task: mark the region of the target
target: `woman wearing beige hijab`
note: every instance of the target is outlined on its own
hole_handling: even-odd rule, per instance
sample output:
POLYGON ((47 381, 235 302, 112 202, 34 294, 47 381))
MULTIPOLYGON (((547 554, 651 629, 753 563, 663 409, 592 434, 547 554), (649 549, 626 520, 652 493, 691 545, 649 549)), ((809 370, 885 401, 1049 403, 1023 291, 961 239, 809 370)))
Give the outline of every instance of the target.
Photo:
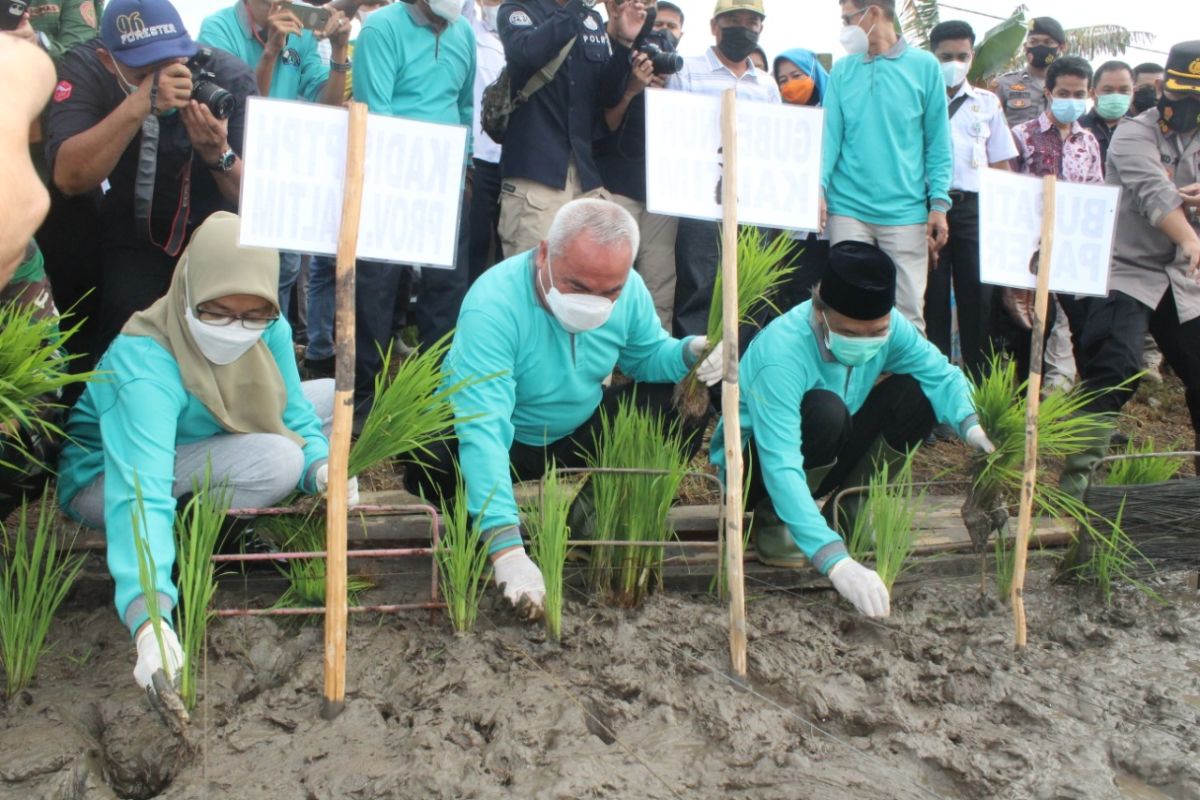
MULTIPOLYGON (((116 584, 115 600, 118 612, 137 642, 138 660, 133 676, 144 689, 159 667, 174 675, 181 660, 176 635, 167 630, 166 665, 152 634, 139 579, 132 523, 136 508, 135 483, 141 492, 145 521, 142 527, 155 561, 159 606, 166 617, 178 598, 171 576, 175 557, 173 526, 177 498, 191 491, 211 464, 213 485, 223 485, 234 508, 270 507, 297 490, 312 494, 324 492, 327 476, 328 439, 334 392, 332 379, 301 384, 295 360, 290 328, 278 309, 278 253, 237 247, 240 218, 221 211, 200 225, 178 264, 168 293, 148 309, 133 315, 97 365, 102 376, 89 385, 69 417, 67 431, 71 439, 60 459, 59 497, 64 509, 78 520, 106 530, 108 566, 116 584)), ((356 501, 356 485, 351 485, 351 501, 356 501)))

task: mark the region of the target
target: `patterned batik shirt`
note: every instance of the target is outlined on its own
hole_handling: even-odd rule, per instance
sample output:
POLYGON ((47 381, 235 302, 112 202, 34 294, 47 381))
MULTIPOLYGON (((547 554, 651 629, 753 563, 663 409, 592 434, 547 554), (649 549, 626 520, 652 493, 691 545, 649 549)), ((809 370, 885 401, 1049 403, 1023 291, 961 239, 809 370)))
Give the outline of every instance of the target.
POLYGON ((1053 174, 1062 180, 1074 183, 1103 184, 1104 180, 1099 144, 1094 135, 1077 122, 1072 123, 1069 135, 1064 139, 1045 111, 1035 119, 1013 127, 1013 133, 1019 154, 1013 163, 1014 171, 1039 177, 1053 174))

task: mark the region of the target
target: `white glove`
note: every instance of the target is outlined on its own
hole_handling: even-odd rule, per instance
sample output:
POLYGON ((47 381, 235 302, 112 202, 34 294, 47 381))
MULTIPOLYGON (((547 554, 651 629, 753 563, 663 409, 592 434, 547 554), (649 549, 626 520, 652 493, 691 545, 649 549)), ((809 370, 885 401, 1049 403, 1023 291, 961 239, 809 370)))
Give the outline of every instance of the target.
POLYGON ((859 612, 869 617, 886 617, 890 615, 890 600, 888 590, 876 572, 865 567, 851 558, 846 558, 834 565, 827 575, 837 591, 854 605, 859 612))
POLYGON ((545 588, 543 577, 538 568, 522 548, 515 548, 493 561, 494 580, 506 598, 517 610, 520 616, 532 620, 540 618, 544 610, 545 588))
MULTIPOLYGON (((719 341, 711 352, 696 368, 697 378, 708 386, 712 386, 722 380, 724 367, 724 341, 719 341)), ((689 351, 694 359, 700 358, 709 347, 707 337, 697 336, 690 339, 688 343, 689 351)))
POLYGON ((968 429, 965 436, 966 443, 975 449, 985 454, 990 454, 995 452, 995 445, 991 442, 986 433, 980 425, 976 424, 968 429))
MULTIPOLYGON (((328 485, 328 475, 329 469, 327 463, 319 466, 315 476, 316 487, 318 495, 324 495, 328 485)), ((348 479, 347 502, 348 507, 358 506, 360 502, 360 498, 358 486, 357 477, 352 477, 348 479)))
POLYGON ((182 650, 175 631, 164 622, 161 626, 163 647, 161 651, 152 624, 146 623, 136 636, 137 660, 133 673, 135 681, 143 689, 152 688, 152 678, 155 672, 162 669, 168 681, 177 685, 179 680, 183 662, 182 650), (166 663, 162 660, 165 652, 166 663))

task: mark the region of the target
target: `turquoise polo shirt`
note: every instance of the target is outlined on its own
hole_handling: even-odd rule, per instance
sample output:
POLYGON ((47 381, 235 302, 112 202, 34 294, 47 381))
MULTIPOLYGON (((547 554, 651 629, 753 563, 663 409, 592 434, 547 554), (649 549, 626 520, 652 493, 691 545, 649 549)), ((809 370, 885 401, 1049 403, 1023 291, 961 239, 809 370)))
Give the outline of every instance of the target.
MULTIPOLYGON (((305 30, 302 34, 289 36, 284 49, 276 60, 268 96, 277 99, 317 101, 329 77, 329 67, 318 50, 318 42, 311 31, 305 30)), ((264 48, 246 14, 244 6, 240 3, 217 12, 204 19, 197 39, 200 43, 225 50, 236 56, 254 69, 261 58, 264 48)))

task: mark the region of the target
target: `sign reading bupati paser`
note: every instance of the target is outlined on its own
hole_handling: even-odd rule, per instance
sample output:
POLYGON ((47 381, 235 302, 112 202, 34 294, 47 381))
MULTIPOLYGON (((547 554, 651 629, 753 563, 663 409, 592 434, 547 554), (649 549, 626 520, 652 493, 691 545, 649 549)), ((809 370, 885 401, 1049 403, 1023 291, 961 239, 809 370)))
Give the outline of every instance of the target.
MULTIPOLYGON (((248 102, 240 207, 242 219, 241 245, 335 256, 341 215, 349 114, 344 108, 252 97, 248 102)), ((368 116, 364 186, 357 255, 365 259, 452 269, 455 260, 468 128, 376 115, 368 116)))
MULTIPOLYGON (((1036 288, 1036 275, 1031 268, 1031 262, 1040 246, 1044 197, 1043 179, 992 169, 984 169, 981 180, 979 231, 981 266, 981 279, 984 283, 1027 289, 1036 288)), ((1058 181, 1055 187, 1055 224, 1051 257, 1050 290, 1075 295, 1106 296, 1120 188, 1103 185, 1079 184, 1058 181)))
MULTIPOLYGON (((738 218, 740 223, 795 230, 816 230, 819 219, 820 174, 824 113, 822 109, 740 101, 736 105, 738 140, 738 218)), ((651 212, 674 216, 713 220, 722 220, 721 186, 723 162, 721 120, 721 97, 652 89, 646 91, 647 117, 647 207, 651 212)))

